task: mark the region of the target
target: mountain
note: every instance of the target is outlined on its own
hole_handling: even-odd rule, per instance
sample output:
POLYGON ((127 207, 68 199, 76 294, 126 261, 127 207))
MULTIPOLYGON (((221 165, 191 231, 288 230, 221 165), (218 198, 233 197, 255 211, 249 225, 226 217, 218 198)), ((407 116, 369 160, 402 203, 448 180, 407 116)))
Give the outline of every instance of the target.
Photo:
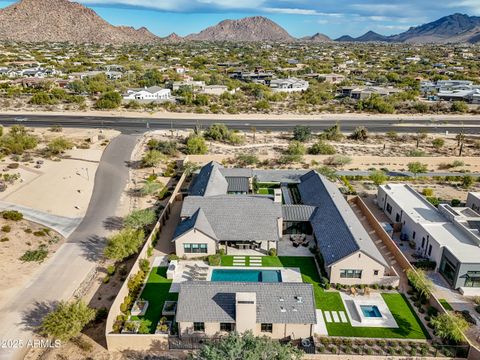
POLYGON ((187 40, 212 41, 231 41, 246 42, 263 41, 290 42, 295 40, 287 31, 271 20, 267 18, 259 16, 249 17, 238 20, 225 20, 216 25, 206 29, 197 34, 192 34, 186 37, 187 40))
POLYGON ((171 33, 171 34, 161 39, 162 41, 167 42, 175 43, 176 42, 181 42, 185 41, 185 39, 177 34, 175 33, 171 33))
POLYGON ((317 33, 311 36, 307 36, 300 39, 302 41, 308 41, 320 43, 329 42, 333 41, 326 35, 321 33, 317 33))
POLYGON ((480 17, 470 16, 463 14, 456 13, 442 18, 433 22, 422 25, 417 27, 413 27, 403 33, 396 35, 390 37, 390 41, 414 43, 438 43, 461 42, 468 42, 480 32, 480 17))
POLYGON ((124 26, 116 27, 110 24, 97 15, 94 11, 77 3, 66 0, 22 0, 1 10, 0 11, 0 40, 5 40, 31 42, 61 42, 84 43, 148 43, 158 41, 157 37, 145 28, 136 29, 124 26))
POLYGON ((345 35, 340 37, 336 39, 335 40, 335 41, 340 42, 354 42, 355 40, 356 39, 348 35, 345 35))
POLYGON ((388 37, 377 33, 372 31, 368 31, 368 32, 361 36, 355 39, 355 41, 360 42, 377 42, 388 41, 388 37))

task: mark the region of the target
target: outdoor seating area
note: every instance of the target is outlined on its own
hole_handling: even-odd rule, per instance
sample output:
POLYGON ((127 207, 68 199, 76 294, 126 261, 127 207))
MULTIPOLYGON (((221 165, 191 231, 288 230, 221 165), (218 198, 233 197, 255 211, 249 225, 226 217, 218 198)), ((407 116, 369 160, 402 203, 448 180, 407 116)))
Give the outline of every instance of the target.
POLYGON ((296 247, 302 246, 307 247, 309 246, 310 242, 309 238, 308 240, 306 234, 291 234, 290 237, 290 241, 291 241, 293 246, 296 247))

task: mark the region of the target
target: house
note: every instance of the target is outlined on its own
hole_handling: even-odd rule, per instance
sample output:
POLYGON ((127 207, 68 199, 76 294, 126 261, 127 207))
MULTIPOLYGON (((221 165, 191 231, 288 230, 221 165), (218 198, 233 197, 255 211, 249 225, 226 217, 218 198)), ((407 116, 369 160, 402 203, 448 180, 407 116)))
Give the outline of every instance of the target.
POLYGON ((123 96, 123 100, 137 100, 158 101, 167 101, 171 99, 171 89, 164 89, 160 87, 156 86, 151 87, 146 87, 142 89, 129 89, 123 96))
POLYGON ((362 100, 370 98, 373 95, 377 95, 385 97, 392 95, 401 91, 402 90, 391 87, 387 87, 370 86, 366 87, 346 87, 342 88, 341 95, 347 97, 358 100, 362 100))
POLYGON ((291 234, 305 234, 310 240, 310 245, 317 247, 322 255, 325 268, 331 282, 349 285, 360 284, 382 284, 395 286, 398 281, 398 276, 382 255, 354 212, 339 190, 337 186, 315 171, 295 170, 265 170, 234 168, 225 168, 214 161, 203 167, 194 179, 189 190, 189 195, 184 200, 180 216, 181 220, 176 229, 173 238, 178 256, 192 257, 214 254, 221 249, 228 254, 231 248, 254 250, 265 254, 271 249, 278 249, 279 242, 288 240, 291 234), (256 193, 255 189, 258 183, 269 183, 275 187, 272 195, 263 195, 256 193))
POLYGON ((438 99, 446 101, 462 101, 473 104, 480 104, 480 88, 475 89, 467 90, 442 91, 438 92, 436 96, 438 99))
POLYGON ((345 81, 345 75, 335 74, 331 73, 333 74, 319 74, 318 77, 319 79, 331 84, 338 84, 343 82, 344 81, 345 81))
POLYGON ((279 79, 271 80, 270 84, 270 88, 275 92, 302 92, 308 90, 309 86, 308 81, 300 79, 294 78, 289 78, 285 79, 279 79))
POLYGON ((191 335, 217 336, 234 331, 241 333, 250 331, 257 336, 265 336, 275 339, 283 339, 288 338, 295 339, 313 337, 316 321, 316 312, 315 299, 312 285, 305 283, 256 283, 188 281, 181 284, 179 294, 176 317, 180 337, 191 335))
POLYGON ((223 85, 208 85, 204 87, 204 88, 201 92, 201 93, 210 95, 219 96, 225 93, 235 94, 236 90, 237 89, 233 89, 229 91, 227 86, 223 85))
POLYGON ((480 193, 478 192, 469 192, 467 196, 466 207, 468 207, 474 210, 475 211, 480 213, 480 193))
POLYGON ((172 87, 172 91, 177 91, 181 88, 185 87, 189 88, 193 91, 200 91, 204 89, 205 87, 205 83, 206 82, 202 81, 184 80, 186 81, 179 81, 173 82, 172 87))
POLYGON ((450 285, 453 289, 459 289, 462 293, 470 295, 480 295, 480 214, 470 208, 454 207, 444 204, 440 204, 438 209, 410 186, 403 184, 387 184, 379 187, 377 197, 378 206, 383 210, 396 227, 401 227, 402 238, 415 243, 417 257, 425 258, 436 263, 436 269, 450 285))

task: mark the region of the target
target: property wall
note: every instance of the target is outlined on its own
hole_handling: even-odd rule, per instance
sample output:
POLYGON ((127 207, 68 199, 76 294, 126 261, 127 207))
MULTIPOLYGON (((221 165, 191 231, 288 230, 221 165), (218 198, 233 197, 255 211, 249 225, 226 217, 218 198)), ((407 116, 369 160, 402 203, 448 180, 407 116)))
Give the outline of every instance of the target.
POLYGON ((176 254, 180 257, 186 256, 188 258, 210 255, 215 254, 217 249, 217 244, 215 240, 201 232, 195 229, 193 229, 175 240, 175 244, 176 254), (200 244, 207 244, 207 253, 184 253, 184 245, 189 243, 200 244))
POLYGON ((146 351, 153 350, 157 351, 162 350, 168 350, 168 335, 164 334, 109 334, 107 345, 109 350, 120 351, 134 350, 141 351, 146 351))
POLYGON ((358 251, 347 257, 332 265, 330 271, 330 283, 338 283, 346 285, 365 284, 373 284, 380 283, 388 272, 388 268, 374 260, 369 256, 360 251, 358 251), (362 278, 341 278, 340 275, 341 270, 362 270, 362 278), (374 275, 374 270, 378 270, 378 275, 374 275))

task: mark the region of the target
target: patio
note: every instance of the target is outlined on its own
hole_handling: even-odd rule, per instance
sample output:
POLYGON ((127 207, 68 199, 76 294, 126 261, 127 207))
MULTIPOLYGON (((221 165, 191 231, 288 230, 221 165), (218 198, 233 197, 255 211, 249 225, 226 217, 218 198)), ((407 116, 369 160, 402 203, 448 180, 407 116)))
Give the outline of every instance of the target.
POLYGON ((313 236, 307 236, 307 241, 309 241, 309 247, 302 246, 294 247, 292 241, 290 241, 290 235, 283 235, 282 240, 277 243, 277 252, 279 256, 313 256, 310 250, 310 247, 314 246, 314 240, 313 236))

